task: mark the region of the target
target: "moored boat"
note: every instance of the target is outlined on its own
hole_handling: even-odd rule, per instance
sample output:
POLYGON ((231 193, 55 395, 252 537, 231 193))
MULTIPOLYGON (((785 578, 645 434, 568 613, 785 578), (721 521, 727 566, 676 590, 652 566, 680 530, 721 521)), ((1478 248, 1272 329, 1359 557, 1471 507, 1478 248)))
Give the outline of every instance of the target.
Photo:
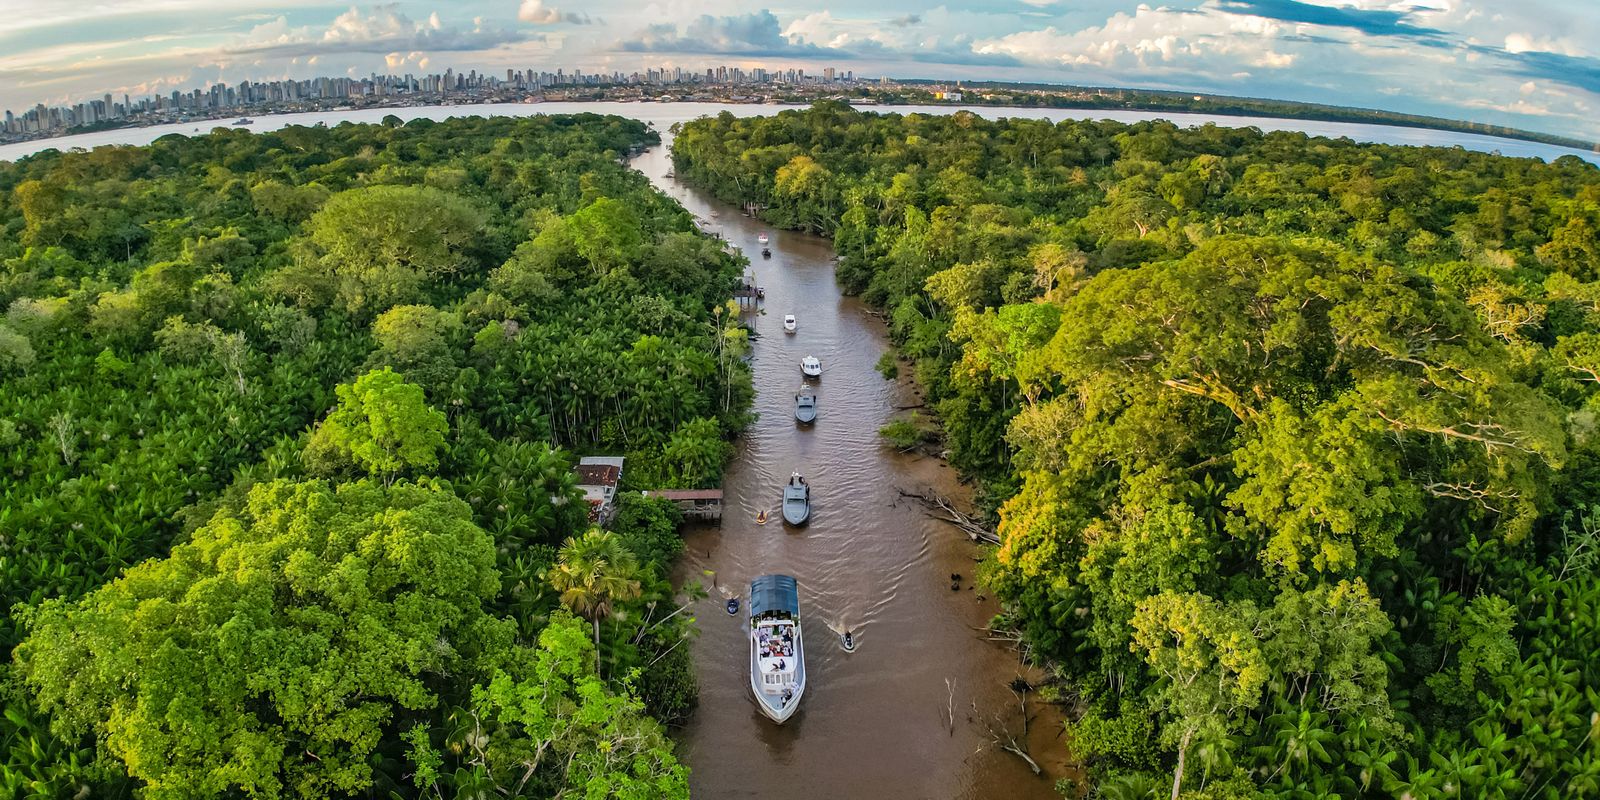
POLYGON ((818 411, 816 394, 810 387, 803 387, 795 396, 795 418, 802 423, 811 423, 816 420, 818 411))
POLYGON ((803 357, 800 363, 800 367, 803 374, 809 377, 819 377, 822 373, 822 367, 819 359, 814 356, 808 355, 803 357))
POLYGON ((799 616, 798 586, 795 577, 781 574, 759 576, 751 583, 749 603, 750 621, 750 682, 758 707, 764 715, 778 723, 787 721, 797 710, 805 688, 805 671, 802 634, 799 616))
POLYGON ((792 525, 799 526, 806 524, 809 519, 810 511, 810 488, 803 476, 798 472, 794 472, 784 490, 782 506, 782 514, 785 522, 792 525))

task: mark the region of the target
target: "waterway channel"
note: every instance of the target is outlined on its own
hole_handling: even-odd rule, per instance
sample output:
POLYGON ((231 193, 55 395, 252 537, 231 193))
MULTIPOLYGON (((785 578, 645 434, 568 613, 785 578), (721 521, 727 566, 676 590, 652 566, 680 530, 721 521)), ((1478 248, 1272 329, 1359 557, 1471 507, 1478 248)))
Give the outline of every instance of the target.
POLYGON ((696 798, 1048 798, 1062 767, 1059 716, 1032 699, 1026 739, 1013 678, 1037 678, 1009 648, 988 640, 983 629, 997 609, 973 578, 977 548, 961 533, 900 496, 899 489, 964 494, 951 469, 936 459, 898 453, 880 442, 877 432, 900 407, 917 403, 914 387, 885 380, 873 367, 888 345, 883 324, 835 285, 832 244, 820 237, 770 229, 772 257, 760 256, 761 223, 670 178, 669 133, 665 143, 637 157, 633 165, 750 258, 756 283, 766 289, 762 308, 746 318, 755 334, 751 361, 759 418, 741 438, 724 482, 726 504, 721 524, 690 528, 676 577, 703 581, 711 595, 695 607, 701 633, 694 646, 701 705, 679 736, 696 798), (775 571, 794 575, 799 581, 809 683, 799 713, 782 727, 759 714, 750 695, 744 613, 730 617, 723 608, 727 596, 746 594, 752 577, 775 571), (795 469, 807 476, 813 488, 814 517, 804 529, 787 528, 777 513, 783 484, 795 469), (802 427, 793 418, 793 395, 803 383, 798 361, 807 353, 822 359, 818 420, 802 427), (1009 734, 1024 742, 1047 771, 1036 777, 1020 757, 999 749, 994 738, 1009 734), (853 629, 860 646, 845 654, 834 632, 853 629), (785 334, 781 319, 790 312, 799 319, 796 333, 785 334), (764 508, 773 518, 763 526, 754 520, 764 508))

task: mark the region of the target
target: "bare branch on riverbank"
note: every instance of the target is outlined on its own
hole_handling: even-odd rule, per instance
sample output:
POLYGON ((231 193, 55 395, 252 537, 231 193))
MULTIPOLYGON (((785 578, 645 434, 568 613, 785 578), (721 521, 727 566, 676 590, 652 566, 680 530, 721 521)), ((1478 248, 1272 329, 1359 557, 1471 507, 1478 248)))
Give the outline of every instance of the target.
POLYGON ((1043 774, 1042 768, 1027 751, 1026 738, 1026 731, 1028 720, 1026 706, 1025 692, 1019 692, 1013 684, 1012 691, 1018 694, 1022 704, 1023 728, 1023 735, 1020 741, 998 715, 989 721, 988 727, 992 744, 1002 750, 1016 755, 1026 763, 1035 775, 1043 774))
POLYGON ((947 724, 950 735, 953 737, 955 726, 953 714, 953 705, 954 685, 952 679, 946 678, 945 680, 948 692, 947 705, 947 724))
POLYGON ((981 523, 974 517, 956 508, 950 500, 930 488, 926 493, 910 492, 904 489, 896 489, 901 497, 917 500, 923 504, 928 516, 953 524, 965 533, 972 541, 998 545, 1000 541, 998 534, 981 523))

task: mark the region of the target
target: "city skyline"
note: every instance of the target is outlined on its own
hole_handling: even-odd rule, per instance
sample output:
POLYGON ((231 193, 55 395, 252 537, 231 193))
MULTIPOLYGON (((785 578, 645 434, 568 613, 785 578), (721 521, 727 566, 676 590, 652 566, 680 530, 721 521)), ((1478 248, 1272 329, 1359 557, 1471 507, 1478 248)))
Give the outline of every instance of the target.
POLYGON ((1215 93, 1404 111, 1595 139, 1600 91, 1600 25, 1579 0, 1541 0, 1510 8, 1477 0, 1181 0, 1160 5, 1090 0, 1068 4, 1051 0, 976 0, 927 6, 886 0, 869 12, 828 4, 747 6, 719 0, 678 0, 640 5, 595 0, 582 6, 538 0, 465 0, 447 5, 410 1, 367 6, 317 0, 260 1, 112 0, 80 6, 0 0, 0 107, 17 109, 190 90, 214 83, 433 72, 447 63, 492 75, 539 64, 623 75, 649 67, 695 69, 719 62, 741 68, 785 68, 827 63, 856 74, 908 78, 1025 81, 1215 93))
POLYGON ((78 127, 155 114, 204 116, 265 105, 319 101, 370 101, 399 100, 409 96, 445 96, 454 91, 478 100, 487 92, 512 91, 524 93, 594 86, 636 85, 651 86, 766 84, 841 85, 855 81, 854 71, 828 66, 806 73, 806 68, 766 69, 720 65, 697 71, 678 67, 649 68, 631 73, 546 70, 507 68, 502 76, 448 67, 441 72, 421 74, 372 74, 360 77, 322 76, 261 81, 242 80, 235 84, 218 82, 184 91, 173 89, 169 94, 117 95, 110 93, 68 105, 35 104, 23 109, 0 109, 0 135, 62 134, 78 127))

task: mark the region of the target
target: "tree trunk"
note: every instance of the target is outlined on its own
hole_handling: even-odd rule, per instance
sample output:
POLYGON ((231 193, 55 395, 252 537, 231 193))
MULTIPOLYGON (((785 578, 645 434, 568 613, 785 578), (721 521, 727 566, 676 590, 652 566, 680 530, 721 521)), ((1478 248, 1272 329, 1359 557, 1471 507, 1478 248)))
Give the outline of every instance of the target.
POLYGON ((1177 800, 1181 791, 1181 783, 1185 769, 1186 761, 1186 754, 1193 732, 1194 731, 1186 731, 1180 743, 1180 748, 1178 752, 1178 758, 1171 795, 1171 800, 1177 800))
POLYGON ((592 621, 595 650, 596 668, 596 674, 599 678, 601 670, 601 660, 599 646, 599 617, 597 614, 592 621))

